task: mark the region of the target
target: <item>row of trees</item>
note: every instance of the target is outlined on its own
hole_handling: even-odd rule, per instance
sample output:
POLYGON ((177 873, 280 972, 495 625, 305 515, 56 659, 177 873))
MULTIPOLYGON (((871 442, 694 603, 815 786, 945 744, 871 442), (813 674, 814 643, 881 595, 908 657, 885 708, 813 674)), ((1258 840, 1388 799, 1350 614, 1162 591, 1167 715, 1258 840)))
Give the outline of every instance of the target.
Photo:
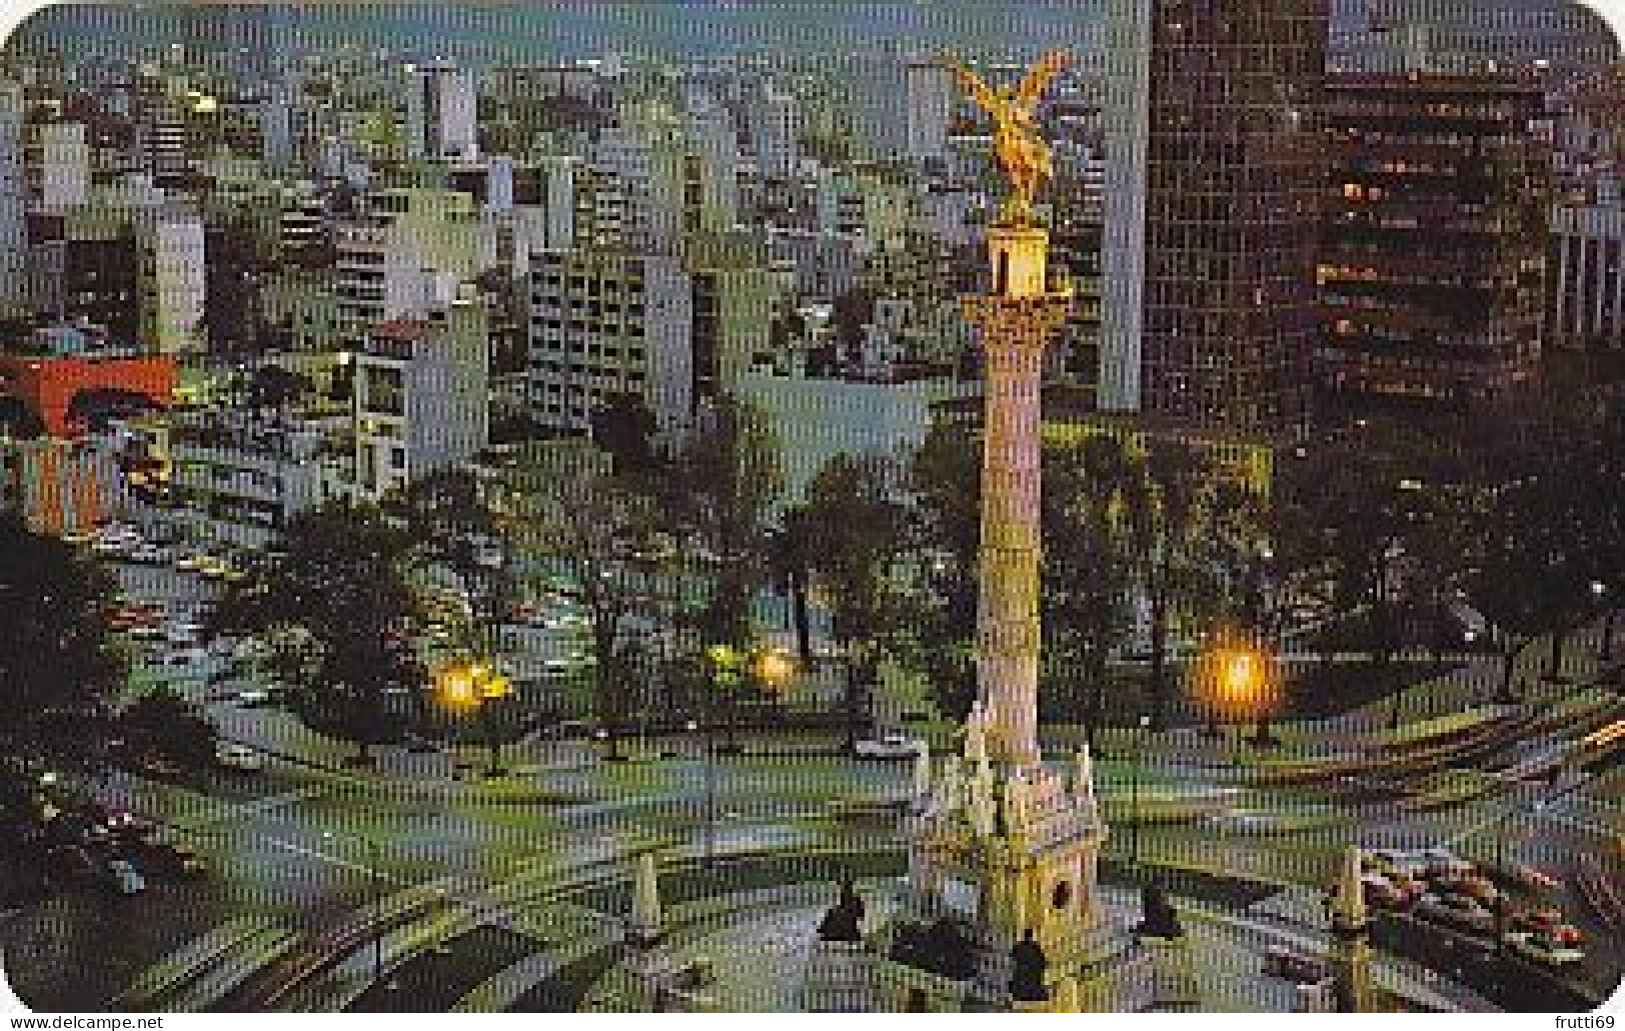
MULTIPOLYGON (((312 724, 357 741, 379 737, 380 712, 390 734, 420 720, 423 672, 413 664, 425 583, 449 582, 468 607, 458 646, 472 655, 495 654, 497 626, 525 589, 523 575, 562 574, 588 615, 592 708, 613 740, 654 711, 687 713, 732 724, 740 701, 767 685, 743 659, 757 650, 752 603, 774 586, 790 599, 803 656, 811 658, 810 594, 821 594, 845 668, 842 713, 850 743, 867 723, 867 698, 886 662, 925 676, 945 714, 961 717, 974 697, 980 447, 972 429, 940 424, 906 466, 869 456, 840 456, 819 471, 800 504, 782 508, 777 444, 750 406, 726 399, 705 413, 679 444, 657 447, 649 414, 633 401, 613 404, 595 419, 594 438, 607 460, 525 463, 484 485, 464 473, 429 477, 377 512, 328 510, 300 520, 262 574, 231 591, 216 616, 219 629, 253 632, 271 645, 283 680, 309 687, 299 710, 312 724)), ((1293 607, 1310 601, 1343 618, 1345 635, 1331 646, 1363 652, 1380 665, 1418 642, 1442 648, 1460 628, 1439 630, 1440 616, 1463 601, 1486 616, 1508 670, 1499 693, 1511 694, 1514 660, 1534 637, 1552 633, 1554 670, 1567 631, 1625 593, 1621 499, 1625 494, 1625 434, 1618 408, 1581 380, 1554 380, 1506 409, 1425 431, 1370 425, 1279 459, 1270 498, 1252 494, 1191 447, 1156 438, 1136 449, 1106 434, 1045 442, 1042 704, 1046 717, 1096 728, 1133 710, 1163 727, 1181 706, 1181 667, 1204 636, 1229 630, 1266 639, 1280 634, 1293 607), (1127 652, 1144 654, 1144 691, 1126 706, 1108 693, 1110 660, 1127 652)))

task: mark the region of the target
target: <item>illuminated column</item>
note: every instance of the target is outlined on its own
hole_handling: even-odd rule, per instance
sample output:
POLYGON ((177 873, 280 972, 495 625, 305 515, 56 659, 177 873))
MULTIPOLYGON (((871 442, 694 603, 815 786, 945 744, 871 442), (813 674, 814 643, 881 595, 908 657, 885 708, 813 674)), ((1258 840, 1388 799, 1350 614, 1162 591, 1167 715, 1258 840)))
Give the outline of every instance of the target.
POLYGON ((964 298, 965 318, 980 329, 986 359, 978 630, 978 679, 989 757, 1000 765, 1029 766, 1039 762, 1036 722, 1040 629, 1038 609, 1040 544, 1040 396, 1043 349, 1048 338, 1067 318, 1071 293, 1046 289, 1047 233, 1043 229, 995 227, 988 232, 993 284, 991 293, 964 298))

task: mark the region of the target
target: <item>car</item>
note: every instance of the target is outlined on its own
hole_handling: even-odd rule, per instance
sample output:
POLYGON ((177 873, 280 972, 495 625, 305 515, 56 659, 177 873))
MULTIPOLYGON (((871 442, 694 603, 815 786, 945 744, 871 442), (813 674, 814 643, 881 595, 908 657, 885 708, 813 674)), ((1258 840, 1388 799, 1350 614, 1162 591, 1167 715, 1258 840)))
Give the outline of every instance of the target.
POLYGON ((1373 905, 1386 909, 1402 909, 1411 903, 1411 896, 1396 886, 1392 881, 1378 874, 1366 873, 1361 876, 1361 884, 1365 898, 1373 905))
POLYGON ((1511 867, 1510 874, 1515 881, 1527 888, 1538 890, 1561 891, 1564 886, 1563 881, 1528 864, 1520 863, 1511 867))
POLYGON ((896 733, 891 733, 878 738, 859 740, 853 750, 858 757, 877 759, 902 759, 911 758, 922 750, 923 743, 896 733))
POLYGON ((1419 861, 1430 876, 1457 877, 1466 877, 1475 873, 1475 866, 1449 850, 1435 847, 1422 849, 1414 854, 1415 860, 1419 861))
POLYGON ((177 569, 185 571, 198 571, 206 560, 206 556, 195 552, 182 552, 175 558, 174 564, 177 569))
POLYGON ((1428 894, 1416 902, 1414 912, 1420 916, 1456 929, 1477 933, 1488 933, 1494 929, 1494 916, 1475 900, 1465 896, 1428 894))
POLYGON ((66 544, 74 546, 80 546, 90 544, 95 538, 92 533, 84 531, 69 531, 61 535, 61 540, 66 544))
POLYGON ((121 854, 136 864, 139 869, 153 876, 184 878, 195 878, 207 872, 207 865, 195 851, 179 843, 146 836, 133 836, 119 845, 121 854))
POLYGON ((136 833, 147 833, 156 829, 156 824, 123 808, 92 801, 83 803, 75 807, 76 812, 96 826, 100 827, 113 834, 136 833))
POLYGON ((248 708, 264 707, 270 704, 272 700, 271 693, 267 690, 260 688, 249 688, 237 692, 234 699, 239 705, 248 708))
POLYGON ((140 894, 146 890, 146 880, 137 867, 126 858, 114 858, 106 862, 105 867, 106 882, 108 887, 120 895, 129 896, 140 894))
POLYGON ((68 844, 52 847, 47 854, 46 875, 48 879, 59 881, 79 880, 94 877, 97 871, 96 863, 87 848, 82 845, 68 844))
POLYGON ((1563 945, 1576 946, 1583 944, 1584 934, 1580 929, 1564 922, 1562 912, 1554 907, 1537 907, 1517 910, 1510 915, 1508 923, 1513 930, 1538 932, 1554 937, 1563 945))
POLYGON ((1268 949, 1264 955, 1262 970, 1267 975, 1280 977, 1301 984, 1316 984, 1324 980, 1328 975, 1326 964, 1319 960, 1306 956, 1283 947, 1276 946, 1268 949))
POLYGON ((173 621, 166 627, 166 636, 172 642, 178 644, 193 644, 199 640, 203 631, 202 625, 191 621, 173 621))
POLYGON ((1479 876, 1448 876, 1436 878, 1432 882, 1434 890, 1441 894, 1453 894, 1467 897, 1487 907, 1496 905, 1502 896, 1500 891, 1489 879, 1479 876))
POLYGON ((216 742, 216 761, 222 767, 238 771, 251 772, 263 769, 264 761, 260 753, 244 745, 234 742, 216 742))
POLYGON ((1373 849, 1365 852, 1365 856, 1372 868, 1387 875, 1397 872, 1413 877, 1420 877, 1425 871, 1426 865, 1411 853, 1404 850, 1394 849, 1373 849))
POLYGON ((1583 962, 1586 954, 1580 949, 1564 944, 1553 936, 1538 931, 1514 931, 1503 936, 1503 940, 1511 951, 1524 958, 1542 964, 1554 966, 1563 966, 1583 962))

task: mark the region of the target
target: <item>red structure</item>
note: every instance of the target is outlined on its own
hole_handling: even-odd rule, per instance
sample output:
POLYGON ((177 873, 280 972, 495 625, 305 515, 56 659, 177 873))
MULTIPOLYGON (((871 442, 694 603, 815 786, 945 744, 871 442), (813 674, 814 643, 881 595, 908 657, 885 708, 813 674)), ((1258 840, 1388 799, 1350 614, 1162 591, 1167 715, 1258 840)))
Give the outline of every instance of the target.
POLYGON ((172 404, 177 376, 175 360, 169 356, 115 357, 34 357, 0 356, 0 393, 17 398, 39 417, 49 435, 55 437, 78 437, 86 429, 79 420, 70 419, 69 412, 75 398, 88 391, 107 390, 139 394, 164 407, 172 404))

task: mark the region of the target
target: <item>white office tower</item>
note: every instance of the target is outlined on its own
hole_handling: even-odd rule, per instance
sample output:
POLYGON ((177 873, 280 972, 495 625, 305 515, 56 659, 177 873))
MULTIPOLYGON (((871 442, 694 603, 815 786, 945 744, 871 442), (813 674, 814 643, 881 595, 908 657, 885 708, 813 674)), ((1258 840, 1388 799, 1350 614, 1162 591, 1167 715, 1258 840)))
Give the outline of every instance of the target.
POLYGON ((685 199, 692 198, 685 213, 685 228, 694 231, 719 231, 731 228, 739 221, 739 185, 738 180, 739 142, 730 114, 704 92, 690 95, 687 127, 689 152, 695 160, 685 171, 685 199))
POLYGON ((161 354, 196 355, 205 351, 205 239, 203 222, 198 215, 180 208, 156 210, 142 226, 138 237, 140 296, 140 336, 142 345, 161 354))
POLYGON ((684 227, 685 144, 682 135, 682 123, 662 104, 646 104, 622 113, 620 125, 602 130, 593 153, 594 178, 593 213, 598 245, 616 245, 644 253, 674 254, 684 227))
POLYGON ((413 157, 434 160, 452 159, 473 160, 477 155, 477 99, 472 73, 458 68, 452 62, 436 61, 411 69, 412 78, 407 98, 408 154, 413 157))
POLYGON ((488 159, 486 174, 486 208, 493 213, 505 213, 511 211, 515 202, 515 187, 514 162, 512 157, 507 155, 494 155, 488 159))
POLYGON ((584 161, 577 155, 549 155, 538 159, 538 205, 520 213, 533 225, 531 250, 568 250, 575 246, 577 229, 576 218, 578 198, 577 177, 584 161))
POLYGON ((268 169, 276 173, 284 173, 290 169, 295 158, 294 143, 294 109, 296 92, 288 79, 280 78, 269 84, 269 97, 260 104, 261 156, 268 169))
POLYGON ((448 469, 478 453, 489 440, 489 325, 482 307, 457 304, 446 311, 443 321, 396 319, 373 326, 354 357, 353 404, 356 434, 356 491, 359 498, 374 500, 430 473, 448 469))
POLYGON ((755 123, 752 133, 759 173, 767 179, 791 179, 796 173, 800 160, 799 142, 800 122, 798 100, 793 94, 781 91, 769 83, 752 112, 755 123))
POLYGON ((949 127, 954 105, 954 84, 949 69, 937 61, 914 61, 907 64, 905 75, 907 98, 908 156, 915 161, 941 160, 947 157, 949 127))
POLYGON ((45 123, 39 127, 39 201, 44 210, 54 212, 84 204, 89 196, 91 155, 85 124, 70 122, 45 123))
POLYGON ((14 83, 0 81, 0 315, 20 314, 27 308, 29 300, 26 262, 27 244, 25 216, 26 202, 22 155, 22 127, 24 100, 22 88, 14 83))
POLYGON ((693 392, 693 279, 673 256, 627 254, 593 248, 535 255, 531 263, 530 382, 534 417, 547 428, 585 434, 593 411, 615 395, 641 396, 662 431, 674 429, 691 416, 693 392))

